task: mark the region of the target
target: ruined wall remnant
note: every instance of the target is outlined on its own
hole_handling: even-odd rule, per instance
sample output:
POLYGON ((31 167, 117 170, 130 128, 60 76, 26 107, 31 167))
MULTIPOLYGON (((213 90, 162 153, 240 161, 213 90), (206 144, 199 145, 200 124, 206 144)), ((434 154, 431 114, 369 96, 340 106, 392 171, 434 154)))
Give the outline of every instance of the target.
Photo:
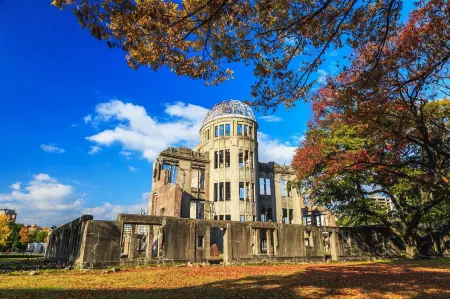
POLYGON ((185 218, 193 218, 204 217, 206 212, 209 218, 210 207, 205 203, 208 196, 208 191, 206 188, 206 182, 209 175, 208 166, 209 163, 208 154, 201 154, 186 148, 169 148, 160 153, 155 161, 153 168, 152 191, 150 194, 148 214, 162 216, 169 216, 185 218))
POLYGON ((86 222, 94 218, 90 215, 84 215, 77 219, 51 231, 50 235, 48 237, 48 245, 44 258, 56 260, 62 263, 74 263, 80 255, 81 244, 83 239, 84 227, 86 222))
POLYGON ((120 241, 122 226, 119 221, 88 221, 85 223, 81 246, 80 255, 74 264, 83 268, 106 268, 112 266, 120 266, 120 257, 121 243, 120 241))
POLYGON ((101 268, 120 264, 120 246, 121 226, 119 222, 115 221, 94 221, 92 215, 85 215, 56 229, 51 232, 45 256, 46 259, 54 260, 62 264, 80 266, 83 268, 101 268))
MULTIPOLYGON (((391 258, 403 256, 405 247, 401 241, 392 237, 384 226, 341 227, 313 226, 250 221, 245 222, 168 217, 164 216, 120 214, 117 221, 93 221, 91 216, 84 216, 53 231, 47 250, 46 257, 65 263, 72 263, 83 268, 103 268, 111 266, 171 262, 206 262, 227 264, 249 262, 288 262, 338 260, 366 260, 376 258, 391 258)), ((450 229, 446 227, 432 232, 423 231, 419 241, 421 252, 430 255, 444 255, 450 253, 450 229)))

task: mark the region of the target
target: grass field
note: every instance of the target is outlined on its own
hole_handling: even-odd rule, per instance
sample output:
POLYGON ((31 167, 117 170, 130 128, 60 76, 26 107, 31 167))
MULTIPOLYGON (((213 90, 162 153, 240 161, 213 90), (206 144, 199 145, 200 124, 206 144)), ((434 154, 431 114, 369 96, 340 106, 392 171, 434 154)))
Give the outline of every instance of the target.
POLYGON ((13 262, 18 262, 26 260, 36 260, 40 258, 41 257, 29 256, 17 256, 19 257, 13 256, 7 256, 9 257, 2 256, 0 259, 0 265, 3 264, 7 264, 13 262))
POLYGON ((334 297, 385 298, 433 297, 450 298, 450 260, 419 261, 360 263, 305 264, 261 265, 256 266, 170 267, 165 266, 159 267, 133 268, 123 269, 118 272, 106 273, 100 270, 81 271, 77 270, 63 270, 43 271, 39 275, 31 276, 27 273, 12 275, 0 275, 0 298, 171 298, 285 298, 302 297, 311 298, 334 297))

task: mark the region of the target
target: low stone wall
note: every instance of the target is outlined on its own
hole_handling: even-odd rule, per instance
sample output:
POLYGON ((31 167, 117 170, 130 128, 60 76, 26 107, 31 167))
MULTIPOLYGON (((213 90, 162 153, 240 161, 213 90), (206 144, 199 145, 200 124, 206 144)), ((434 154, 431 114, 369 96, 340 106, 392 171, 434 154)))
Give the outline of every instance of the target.
POLYGON ((84 268, 106 268, 112 266, 118 266, 120 263, 120 254, 121 246, 120 239, 122 226, 119 221, 89 221, 85 224, 83 236, 81 245, 79 258, 75 261, 75 265, 84 268))
MULTIPOLYGON (((52 232, 46 256, 87 268, 102 268, 110 266, 173 262, 222 262, 226 264, 250 262, 288 262, 338 260, 366 260, 376 258, 390 258, 399 257, 404 254, 404 246, 400 241, 392 238, 384 227, 378 226, 350 227, 329 227, 294 225, 287 225, 269 222, 243 222, 212 220, 201 220, 159 216, 120 214, 117 221, 95 221, 89 216, 84 216, 52 232)), ((443 255, 447 250, 445 246, 450 238, 450 230, 441 230, 438 234, 434 234, 426 249, 429 254, 443 255)))
POLYGON ((45 258, 55 260, 63 264, 73 264, 77 260, 80 255, 81 244, 83 239, 84 227, 86 222, 94 218, 90 215, 84 215, 77 219, 51 231, 51 233, 48 238, 48 243, 45 258))

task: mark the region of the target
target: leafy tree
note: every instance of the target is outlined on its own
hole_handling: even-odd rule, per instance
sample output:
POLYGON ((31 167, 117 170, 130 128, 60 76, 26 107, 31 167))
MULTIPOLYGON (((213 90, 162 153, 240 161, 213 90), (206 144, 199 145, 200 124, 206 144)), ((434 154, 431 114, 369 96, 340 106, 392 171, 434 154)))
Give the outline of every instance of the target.
POLYGON ((28 238, 29 238, 29 242, 37 242, 36 239, 38 232, 38 230, 36 229, 29 229, 28 238))
POLYGON ((39 231, 38 231, 35 238, 35 242, 41 243, 39 242, 45 242, 47 241, 48 231, 49 230, 45 230, 43 229, 39 231))
POLYGON ((25 245, 30 242, 32 242, 29 237, 29 235, 30 231, 28 227, 25 226, 21 228, 19 232, 20 238, 20 242, 24 245, 25 245))
POLYGON ((13 223, 15 222, 9 222, 9 226, 11 229, 11 233, 9 237, 8 238, 8 243, 11 244, 11 249, 22 249, 22 247, 20 241, 20 237, 19 232, 20 230, 23 226, 23 224, 13 223))
POLYGON ((427 223, 432 223, 447 216, 450 199, 450 100, 445 98, 449 93, 450 28, 447 23, 450 16, 449 4, 441 1, 430 1, 413 11, 406 25, 388 39, 374 68, 367 68, 367 63, 378 50, 375 45, 369 44, 358 52, 351 66, 335 78, 329 78, 327 85, 316 92, 313 98, 314 119, 311 123, 305 140, 297 150, 294 163, 298 170, 298 178, 308 182, 315 200, 334 210, 347 222, 370 223, 383 223, 398 237, 405 242, 408 256, 417 256, 416 241, 418 226, 427 223), (389 198, 395 206, 393 210, 383 209, 369 197, 380 193, 389 198))
POLYGON ((370 43, 375 50, 366 62, 369 68, 376 65, 391 33, 398 27, 402 4, 402 0, 338 0, 260 1, 238 0, 207 0, 203 1, 187 0, 182 1, 146 0, 55 0, 51 3, 58 8, 72 8, 82 27, 87 27, 93 36, 106 42, 108 46, 121 48, 126 52, 129 66, 136 69, 142 66, 148 66, 155 71, 165 65, 177 74, 205 80, 209 84, 218 84, 233 77, 233 71, 229 68, 231 63, 240 62, 252 67, 257 81, 252 88, 252 96, 256 99, 255 106, 266 109, 275 108, 280 102, 290 108, 297 99, 306 99, 313 84, 312 75, 327 58, 326 54, 346 46, 358 50, 370 43))
POLYGON ((4 247, 7 245, 7 241, 12 232, 12 229, 10 228, 8 219, 7 215, 0 215, 0 246, 4 247))

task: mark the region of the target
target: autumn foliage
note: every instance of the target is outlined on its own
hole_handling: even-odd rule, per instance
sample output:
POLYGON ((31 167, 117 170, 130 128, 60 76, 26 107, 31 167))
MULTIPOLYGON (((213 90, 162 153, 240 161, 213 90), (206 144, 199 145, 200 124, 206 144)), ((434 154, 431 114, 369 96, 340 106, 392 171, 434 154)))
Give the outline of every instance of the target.
POLYGON ((20 229, 19 234, 21 243, 25 245, 29 242, 30 242, 29 234, 30 232, 28 227, 26 226, 25 226, 20 229))
POLYGON ((0 246, 6 246, 8 238, 12 232, 11 227, 10 229, 7 215, 0 215, 0 246))
POLYGON ((450 268, 448 260, 423 261, 387 263, 370 263, 294 264, 249 266, 171 267, 164 266, 154 267, 125 268, 120 271, 106 274, 101 270, 79 271, 54 271, 33 276, 27 274, 6 276, 0 274, 0 297, 37 298, 241 298, 344 298, 352 297, 359 298, 448 298, 450 294, 450 268))
MULTIPOLYGON (((445 98, 449 95, 450 28, 448 24, 450 9, 448 1, 423 1, 411 14, 406 24, 389 37, 381 50, 376 44, 368 43, 356 53, 351 66, 334 78, 329 78, 326 86, 318 90, 312 98, 314 117, 304 141, 297 150, 293 164, 297 167, 299 180, 309 182, 314 198, 345 216, 364 218, 372 223, 382 223, 391 228, 392 233, 404 240, 408 247, 414 247, 418 228, 430 213, 450 204, 450 99, 445 98), (394 210, 383 210, 369 198, 377 193, 389 198, 394 206, 394 210), (378 56, 376 64, 368 67, 376 52, 378 56)), ((444 218, 437 221, 449 221, 444 218)))
POLYGON ((147 66, 154 70, 166 67, 177 74, 204 80, 209 84, 218 84, 233 77, 231 63, 240 62, 252 67, 256 81, 251 88, 255 107, 264 109, 275 108, 281 103, 290 108, 299 99, 306 99, 314 81, 314 73, 327 59, 326 54, 346 46, 359 50, 369 43, 374 45, 372 58, 366 61, 368 67, 374 67, 390 35, 398 25, 402 6, 402 0, 311 0, 289 1, 210 0, 201 1, 187 0, 181 1, 155 0, 53 0, 52 4, 61 9, 72 8, 82 27, 88 28, 93 36, 106 42, 108 46, 121 48, 126 52, 129 66, 133 68, 147 66))
POLYGON ((210 248, 210 256, 214 258, 215 258, 219 257, 220 253, 220 252, 217 245, 215 244, 213 244, 210 248))

